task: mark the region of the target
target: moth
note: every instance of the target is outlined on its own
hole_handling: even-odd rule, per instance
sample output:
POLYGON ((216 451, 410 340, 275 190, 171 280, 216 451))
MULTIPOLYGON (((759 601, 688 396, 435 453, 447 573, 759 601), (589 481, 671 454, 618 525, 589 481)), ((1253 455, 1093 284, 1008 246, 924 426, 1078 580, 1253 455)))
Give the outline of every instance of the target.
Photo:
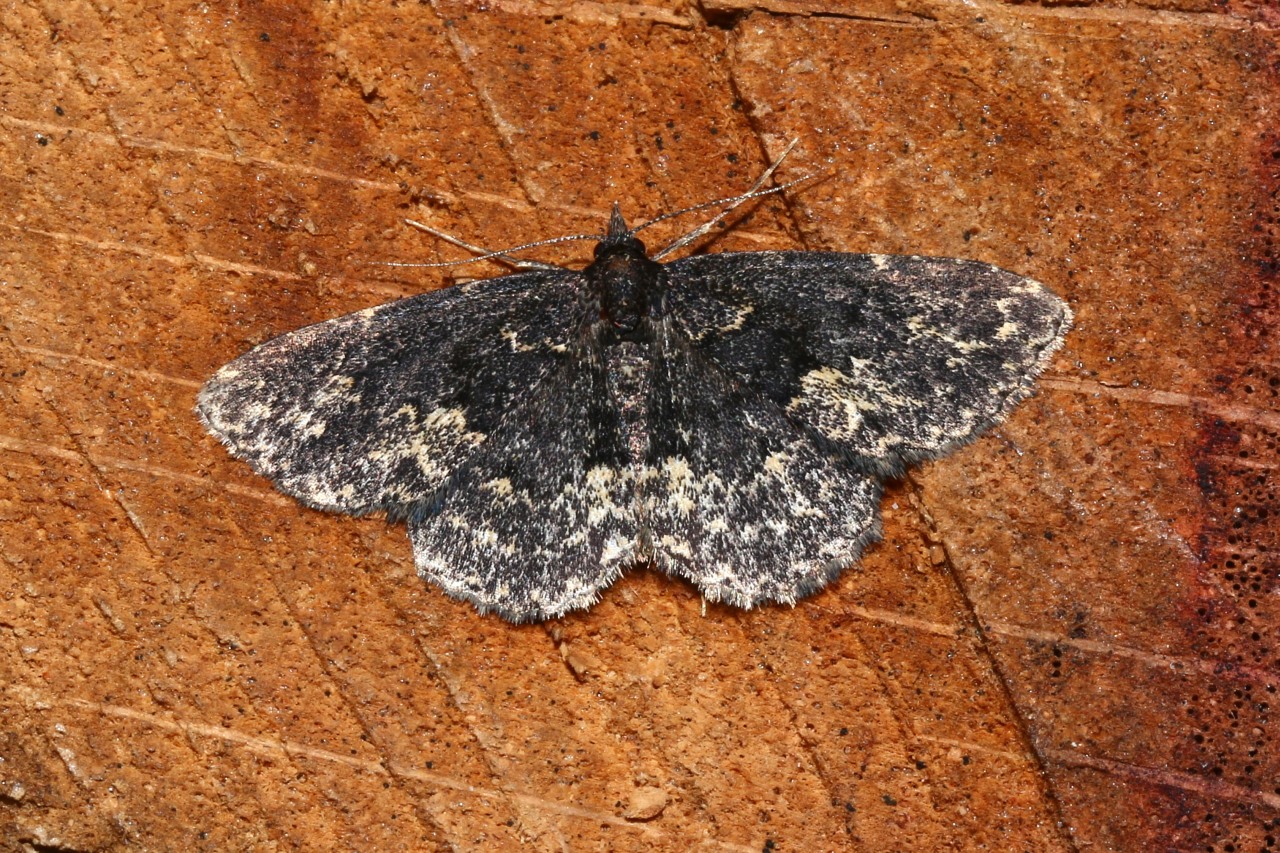
POLYGON ((793 602, 825 586, 879 536, 882 481, 973 440, 1023 399, 1072 324, 1068 304, 1031 279, 974 260, 791 250, 711 254, 660 261, 676 244, 652 257, 615 207, 590 263, 580 270, 546 266, 404 299, 283 334, 219 369, 198 394, 197 412, 209 431, 260 474, 309 507, 354 515, 379 514, 406 522, 418 572, 450 595, 514 622, 539 621, 591 606, 627 566, 643 561, 694 584, 706 599, 744 607, 793 602))

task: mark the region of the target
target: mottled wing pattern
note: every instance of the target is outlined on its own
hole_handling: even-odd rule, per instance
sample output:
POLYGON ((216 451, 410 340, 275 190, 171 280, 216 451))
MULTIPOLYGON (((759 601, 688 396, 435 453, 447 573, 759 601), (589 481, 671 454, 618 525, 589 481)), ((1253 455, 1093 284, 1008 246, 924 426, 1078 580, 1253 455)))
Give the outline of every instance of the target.
POLYGON ((285 492, 313 507, 358 514, 382 510, 394 517, 419 515, 451 475, 510 415, 521 417, 519 399, 566 359, 566 348, 580 324, 575 312, 580 273, 551 271, 523 273, 420 295, 303 328, 267 342, 221 368, 200 391, 196 410, 212 433, 285 492))
POLYGON ((865 545, 879 536, 880 480, 857 471, 832 452, 818 447, 811 437, 787 419, 779 407, 703 358, 667 324, 660 324, 649 394, 650 443, 639 486, 642 522, 648 530, 656 563, 665 571, 692 581, 708 599, 748 608, 766 602, 791 603, 821 587, 856 559, 865 545))
POLYGON ((570 610, 590 606, 635 557, 637 530, 632 468, 617 404, 610 398, 605 370, 597 352, 583 352, 551 373, 514 416, 506 420, 457 472, 436 513, 408 523, 419 572, 453 596, 473 602, 482 612, 494 611, 515 623, 556 617, 570 610))
POLYGON ((983 263, 956 259, 826 253, 770 252, 694 256, 668 264, 671 316, 699 353, 728 373, 744 381, 799 423, 805 424, 843 449, 862 470, 879 475, 898 475, 913 461, 935 458, 980 434, 1023 398, 1070 326, 1071 314, 1065 303, 1038 283, 983 263))

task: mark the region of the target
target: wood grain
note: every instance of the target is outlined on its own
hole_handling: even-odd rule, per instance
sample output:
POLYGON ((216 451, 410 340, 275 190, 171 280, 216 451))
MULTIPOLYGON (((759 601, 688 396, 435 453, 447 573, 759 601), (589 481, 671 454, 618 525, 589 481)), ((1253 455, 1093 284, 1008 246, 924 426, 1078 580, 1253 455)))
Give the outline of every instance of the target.
MULTIPOLYGON (((622 5, 602 3, 90 4, 68 0, 6 7, 0 60, 0 850, 1269 850, 1280 831, 1280 749, 1273 717, 1280 674, 1280 582, 1275 471, 1278 449, 1276 21, 1266 6, 1179 2, 1014 5, 933 0, 622 5), (601 228, 613 200, 634 220, 738 191, 793 137, 801 142, 783 172, 823 178, 758 206, 709 245, 712 250, 802 247, 979 258, 1042 280, 1071 303, 1078 322, 1035 397, 984 440, 893 485, 884 497, 886 539, 828 590, 792 609, 703 607, 692 587, 640 570, 623 579, 594 610, 541 626, 510 627, 417 581, 403 528, 306 511, 273 491, 201 431, 192 411, 195 389, 221 363, 282 331, 496 269, 397 270, 374 263, 458 257, 401 225, 406 215, 492 247, 601 228)), ((574 244, 541 257, 581 263, 574 244)))

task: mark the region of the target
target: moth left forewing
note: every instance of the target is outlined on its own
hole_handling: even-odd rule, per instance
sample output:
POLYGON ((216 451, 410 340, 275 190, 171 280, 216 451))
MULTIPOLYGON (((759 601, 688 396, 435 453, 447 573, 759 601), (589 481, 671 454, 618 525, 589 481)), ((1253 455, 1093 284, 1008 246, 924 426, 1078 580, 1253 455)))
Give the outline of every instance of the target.
POLYGON ((423 294, 299 329, 264 343, 220 369, 198 393, 197 412, 210 431, 232 451, 285 492, 316 508, 359 514, 381 510, 399 516, 416 514, 432 501, 458 467, 566 355, 581 279, 577 273, 555 271, 519 274, 463 287, 423 294))
POLYGON ((828 253, 765 252, 691 257, 672 263, 671 316, 698 351, 722 369, 756 388, 797 423, 804 424, 842 449, 864 470, 879 475, 897 475, 913 461, 936 458, 997 422, 1029 389, 1070 325, 1071 314, 1065 303, 1036 282, 986 264, 956 259, 828 253))

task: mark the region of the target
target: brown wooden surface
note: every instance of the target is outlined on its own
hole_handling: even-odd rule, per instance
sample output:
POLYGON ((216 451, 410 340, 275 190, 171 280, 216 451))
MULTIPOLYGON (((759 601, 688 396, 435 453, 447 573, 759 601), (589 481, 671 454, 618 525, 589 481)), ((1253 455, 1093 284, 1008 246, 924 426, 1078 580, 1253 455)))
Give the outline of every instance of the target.
MULTIPOLYGON (((0 850, 1077 850, 1274 851, 1280 833, 1280 595, 1276 468, 1280 430, 1280 357, 1275 350, 1278 255, 1275 9, 1185 0, 1028 5, 920 0, 611 4, 91 3, 38 2, 5 6, 0 41, 0 850), (1041 279, 1072 303, 1079 322, 1033 397, 997 432, 887 490, 884 541, 827 591, 796 607, 744 612, 702 604, 690 586, 639 570, 615 586, 596 609, 542 626, 510 627, 417 581, 403 528, 304 511, 229 457, 192 416, 194 390, 216 367, 255 344, 298 326, 495 269, 391 270, 367 262, 459 256, 399 224, 409 214, 489 246, 597 229, 614 199, 632 220, 743 189, 792 136, 802 141, 783 173, 826 170, 827 178, 760 205, 712 250, 804 247, 976 257, 1041 279)), ((542 257, 580 260, 581 244, 542 257)))

